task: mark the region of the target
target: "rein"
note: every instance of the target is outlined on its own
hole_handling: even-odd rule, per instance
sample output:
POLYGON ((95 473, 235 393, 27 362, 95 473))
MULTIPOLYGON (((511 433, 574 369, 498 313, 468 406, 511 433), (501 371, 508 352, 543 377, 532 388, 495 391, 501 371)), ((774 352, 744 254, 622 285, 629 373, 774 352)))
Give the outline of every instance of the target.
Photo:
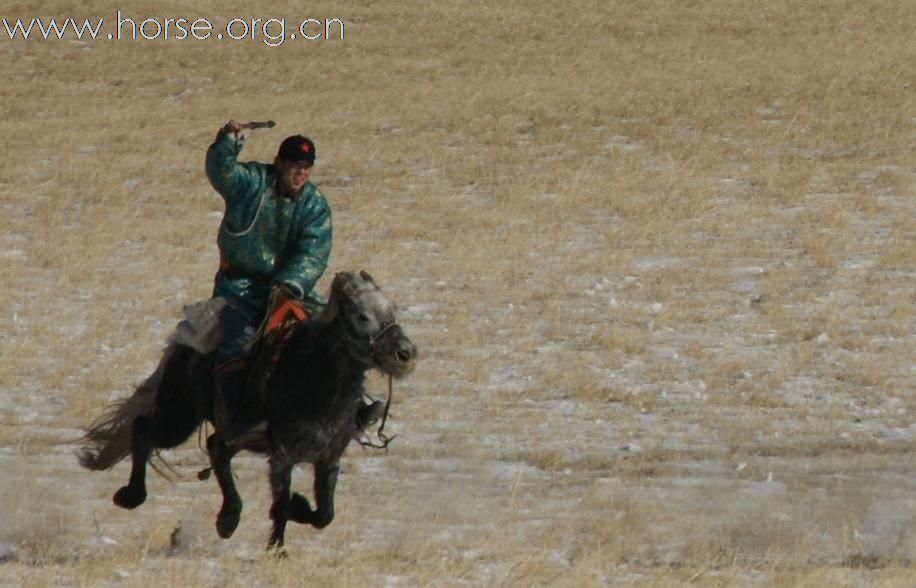
POLYGON ((388 446, 398 435, 388 436, 383 432, 387 420, 392 399, 393 385, 393 377, 389 374, 388 381, 388 394, 382 419, 376 435, 381 442, 377 444, 368 440, 356 439, 360 446, 387 450, 388 446))
MULTIPOLYGON (((388 418, 393 395, 393 378, 390 374, 388 377, 388 393, 381 422, 376 434, 381 443, 373 443, 366 434, 366 440, 358 438, 356 440, 361 446, 366 447, 380 449, 387 449, 388 446, 398 435, 389 436, 384 433, 384 429, 388 418)), ((345 323, 344 325, 346 334, 349 339, 356 342, 368 340, 368 355, 378 367, 380 362, 377 356, 377 343, 386 333, 399 324, 397 320, 393 320, 383 324, 381 329, 374 336, 368 337, 363 337, 355 335, 345 323)), ((376 400, 367 394, 371 401, 376 400)))

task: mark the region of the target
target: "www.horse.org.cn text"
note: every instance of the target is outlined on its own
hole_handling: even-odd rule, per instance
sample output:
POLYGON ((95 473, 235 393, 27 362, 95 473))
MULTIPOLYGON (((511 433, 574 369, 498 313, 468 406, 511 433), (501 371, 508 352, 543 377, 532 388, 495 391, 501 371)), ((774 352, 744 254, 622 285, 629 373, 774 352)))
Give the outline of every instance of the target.
POLYGON ((280 46, 288 41, 343 41, 345 37, 345 24, 341 18, 318 18, 288 19, 284 17, 256 18, 232 18, 223 25, 215 24, 214 20, 206 18, 160 17, 137 18, 126 16, 119 10, 114 20, 106 22, 105 18, 90 19, 60 18, 21 18, 1 17, 0 40, 23 41, 81 40, 86 41, 151 41, 218 40, 258 42, 270 47, 280 46))

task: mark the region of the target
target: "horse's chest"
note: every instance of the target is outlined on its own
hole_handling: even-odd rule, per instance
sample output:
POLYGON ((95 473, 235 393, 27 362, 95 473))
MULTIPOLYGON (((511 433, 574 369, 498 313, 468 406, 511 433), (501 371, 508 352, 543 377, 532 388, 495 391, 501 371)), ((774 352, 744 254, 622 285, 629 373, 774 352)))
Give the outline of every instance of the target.
POLYGON ((317 425, 299 427, 294 434, 287 436, 288 442, 283 444, 284 450, 295 462, 300 463, 322 461, 333 461, 339 458, 343 453, 353 436, 353 427, 346 428, 317 425))

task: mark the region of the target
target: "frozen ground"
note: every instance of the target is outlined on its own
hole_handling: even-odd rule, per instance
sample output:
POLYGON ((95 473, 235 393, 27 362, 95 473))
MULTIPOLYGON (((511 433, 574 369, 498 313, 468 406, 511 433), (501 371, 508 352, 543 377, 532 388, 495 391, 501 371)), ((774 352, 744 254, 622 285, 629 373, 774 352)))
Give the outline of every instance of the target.
MULTIPOLYGON (((385 285, 391 296, 402 301, 404 326, 421 348, 421 368, 396 388, 391 431, 400 434, 388 453, 350 448, 339 486, 339 519, 325 532, 293 526, 286 537, 296 565, 336 571, 352 555, 378 564, 361 567, 355 577, 384 586, 416 585, 415 564, 444 585, 496 585, 533 578, 576 578, 587 558, 602 558, 583 577, 601 583, 654 581, 686 566, 699 576, 766 584, 771 566, 835 568, 863 581, 887 566, 909 568, 915 547, 916 485, 912 455, 913 424, 909 394, 835 377, 845 366, 870 365, 870 354, 912 348, 913 334, 879 336, 867 324, 847 323, 869 334, 867 349, 848 349, 815 328, 796 346, 778 332, 758 329, 759 308, 771 302, 765 279, 785 262, 768 258, 734 260, 724 290, 709 293, 729 302, 713 323, 676 325, 664 319, 679 294, 645 300, 639 293, 644 284, 673 269, 690 269, 695 257, 636 257, 626 275, 568 276, 567 291, 555 294, 569 324, 562 327, 520 302, 477 306, 474 314, 455 321, 455 309, 435 295, 459 287, 447 277, 418 275, 407 283, 385 285), (638 316, 639 338, 616 366, 594 337, 638 316), (773 387, 770 371, 783 370, 794 354, 809 354, 809 366, 773 387), (593 372, 587 378, 564 374, 563 364, 593 372), (709 368, 710 361, 727 364, 724 374, 709 368), (727 383, 705 381, 711 372, 727 383)), ((80 471, 75 458, 80 422, 67 412, 67 396, 83 385, 89 366, 58 377, 63 390, 50 390, 47 372, 71 372, 62 359, 42 355, 28 358, 29 373, 19 374, 18 386, 3 389, 2 510, 0 556, 8 566, 34 566, 60 585, 142 584, 150 577, 172 583, 186 564, 216 583, 259 575, 268 525, 265 463, 256 456, 239 457, 236 467, 246 508, 238 535, 221 542, 212 528, 219 497, 215 482, 194 478, 206 461, 194 442, 167 455, 181 477, 173 484, 153 475, 149 502, 136 512, 121 512, 110 503, 111 493, 127 479, 126 463, 105 474, 80 471)), ((59 347, 91 338, 100 357, 115 356, 123 345, 140 344, 145 361, 129 366, 110 359, 125 387, 103 391, 97 401, 119 397, 155 365, 156 341, 165 338, 174 317, 140 316, 135 338, 122 332, 100 337, 86 320, 98 294, 89 288, 74 291, 65 313, 54 313, 59 347)), ((830 278, 829 299, 843 301, 866 258, 842 264, 830 278)), ((12 307, 7 337, 25 337, 42 317, 12 307)), ((888 365, 895 386, 913 382, 913 365, 888 365)), ((901 272, 888 277, 899 287, 887 295, 907 296, 912 277, 901 272)), ((310 472, 298 471, 293 485, 307 490, 310 472)), ((189 302, 195 294, 178 289, 170 299, 189 302)), ((120 246, 114 261, 132 259, 132 249, 120 246)), ((9 585, 27 584, 25 572, 16 571, 9 585)), ((383 395, 384 383, 375 378, 371 388, 383 395)), ((798 316, 817 313, 815 302, 798 316)))

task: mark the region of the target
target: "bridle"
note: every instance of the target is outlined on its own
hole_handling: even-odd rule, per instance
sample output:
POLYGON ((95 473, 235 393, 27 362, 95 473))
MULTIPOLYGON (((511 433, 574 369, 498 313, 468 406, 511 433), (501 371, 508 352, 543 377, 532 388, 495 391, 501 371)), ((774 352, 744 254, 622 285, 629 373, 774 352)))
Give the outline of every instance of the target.
POLYGON ((381 367, 381 363, 378 356, 378 342, 393 328, 400 325, 396 319, 391 320, 383 322, 378 332, 373 335, 363 335, 355 332, 347 319, 342 321, 348 343, 356 343, 366 345, 367 349, 366 357, 372 360, 376 367, 381 367))
MULTIPOLYGON (((349 341, 359 343, 368 342, 368 356, 377 367, 382 366, 378 354, 378 343, 390 330, 399 325, 398 320, 394 319, 384 322, 378 332, 374 335, 360 335, 354 332, 348 321, 344 320, 344 330, 349 341)), ((381 422, 376 434, 381 443, 374 443, 366 438, 366 440, 356 438, 357 442, 364 447, 387 449, 388 446, 398 435, 387 436, 384 432, 384 428, 387 421, 392 400, 393 388, 393 376, 388 373, 388 393, 381 422)))
POLYGON ((382 323, 382 327, 376 335, 369 337, 369 354, 377 364, 379 363, 377 355, 377 343, 388 331, 399 324, 397 320, 393 320, 382 323))

